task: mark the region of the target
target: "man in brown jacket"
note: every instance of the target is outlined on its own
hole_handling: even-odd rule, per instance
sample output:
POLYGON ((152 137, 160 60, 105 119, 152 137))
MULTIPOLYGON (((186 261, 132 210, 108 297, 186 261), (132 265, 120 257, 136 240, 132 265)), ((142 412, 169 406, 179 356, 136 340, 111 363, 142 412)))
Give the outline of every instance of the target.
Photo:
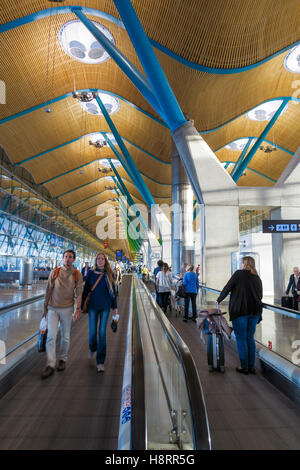
POLYGON ((47 366, 42 374, 42 378, 48 378, 54 373, 56 362, 56 340, 59 321, 60 323, 61 333, 60 356, 59 364, 57 368, 58 371, 64 371, 70 342, 70 332, 72 319, 74 311, 75 295, 76 293, 76 310, 74 316, 75 321, 79 318, 82 294, 82 286, 83 282, 81 273, 73 267, 73 263, 76 257, 76 253, 72 250, 66 250, 63 255, 63 266, 52 270, 49 276, 44 303, 44 315, 48 321, 48 330, 46 347, 47 355, 47 366))

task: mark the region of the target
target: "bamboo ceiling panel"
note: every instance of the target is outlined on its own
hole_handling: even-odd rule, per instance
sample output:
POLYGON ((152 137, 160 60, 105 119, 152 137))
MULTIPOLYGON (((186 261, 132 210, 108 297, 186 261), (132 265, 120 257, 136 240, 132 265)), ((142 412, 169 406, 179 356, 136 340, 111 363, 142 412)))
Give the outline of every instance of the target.
MULTIPOLYGON (((193 117, 196 126, 200 131, 210 129, 227 121, 262 101, 271 97, 285 95, 291 93, 291 83, 294 75, 284 69, 282 64, 286 53, 278 56, 257 68, 239 74, 229 75, 218 75, 206 74, 191 69, 170 58, 166 54, 156 51, 177 97, 184 110, 193 117), (283 78, 278 76, 278 72, 286 74, 283 78)), ((50 98, 54 96, 53 91, 58 95, 68 92, 74 88, 74 77, 77 88, 93 87, 105 89, 118 93, 122 90, 121 95, 150 112, 155 113, 119 70, 112 60, 98 66, 87 66, 71 59, 63 52, 59 44, 54 45, 52 52, 56 54, 57 58, 54 62, 54 67, 49 91, 47 91, 47 65, 43 77, 41 73, 40 60, 36 60, 37 56, 42 58, 41 63, 47 64, 48 48, 49 39, 46 33, 50 29, 45 26, 40 28, 45 35, 43 48, 40 44, 39 34, 30 33, 37 43, 27 45, 16 63, 6 66, 7 75, 3 79, 9 84, 13 77, 14 87, 7 87, 14 94, 6 99, 15 113, 21 105, 24 110, 24 100, 31 101, 25 108, 39 103, 41 95, 50 98), (30 73, 26 74, 20 64, 21 60, 28 55, 28 50, 36 51, 30 69, 30 73), (20 90, 14 73, 17 66, 19 70, 20 90), (30 84, 24 86, 24 76, 30 76, 30 84), (130 97, 127 93, 128 86, 133 88, 130 97), (29 94, 34 90, 39 100, 29 94), (19 99, 20 93, 24 94, 24 99, 21 103, 19 99), (114 78, 118 83, 114 87, 114 78), (79 72, 74 70, 79 67, 79 72)), ((139 62, 126 34, 123 30, 109 22, 107 26, 117 28, 114 36, 122 35, 121 46, 122 51, 138 66, 139 62)), ((13 50, 14 45, 20 43, 20 37, 9 40, 4 35, 13 34, 13 30, 3 34, 3 46, 10 44, 6 55, 15 57, 13 50)), ((69 18, 59 15, 59 27, 69 18)), ((37 28, 34 23, 17 29, 28 28, 37 28)), ((50 21, 47 18, 36 23, 50 21)), ((23 66, 29 68, 28 60, 23 66)), ((53 63, 51 55, 49 63, 53 63)), ((6 116, 8 112, 8 106, 6 106, 6 116)))
MULTIPOLYGON (((212 67, 239 67, 254 63, 296 41, 299 30, 299 2, 295 0, 266 0, 216 0, 212 1, 202 0, 133 0, 133 5, 147 34, 153 39, 185 58, 194 62, 212 67)), ((35 12, 49 8, 51 4, 45 0, 20 1, 16 0, 1 0, 0 21, 7 22, 35 12)), ((118 19, 119 16, 112 0, 65 1, 63 5, 80 5, 105 11, 118 19)))
POLYGON ((61 197, 60 200, 66 208, 75 203, 84 199, 91 196, 96 196, 105 190, 105 185, 110 184, 103 177, 94 182, 92 182, 86 186, 75 191, 71 193, 61 197))
POLYGON ((83 213, 87 211, 91 208, 108 201, 108 199, 112 197, 116 197, 114 193, 109 191, 106 191, 101 194, 95 196, 89 200, 84 202, 84 203, 78 205, 73 208, 71 208, 72 213, 77 216, 79 214, 83 213))
MULTIPOLYGON (((89 133, 100 132, 111 132, 103 116, 96 116, 83 111, 78 101, 70 97, 51 105, 52 113, 46 113, 41 109, 0 125, 0 142, 14 163, 18 162, 65 143, 89 133)), ((111 117, 121 136, 126 138, 137 145, 161 159, 168 162, 171 154, 171 138, 169 130, 146 115, 136 110, 126 103, 120 101, 120 109, 115 113, 111 117)))
MULTIPOLYGON (((2 72, 1 79, 7 84, 7 104, 0 114, 1 118, 8 116, 74 90, 74 85, 78 90, 88 87, 109 90, 117 95, 121 88, 123 97, 155 115, 152 108, 116 64, 112 59, 97 65, 84 64, 69 57, 61 47, 58 38, 59 29, 67 22, 76 19, 75 15, 59 15, 51 22, 51 18, 45 18, 0 34, 0 41, 1 53, 5 59, 5 67, 2 72)), ((136 67, 142 69, 138 59, 125 31, 110 22, 92 16, 89 18, 99 21, 110 30, 115 39, 117 47, 133 62, 136 67)))
POLYGON ((256 68, 240 73, 224 75, 210 74, 192 70, 161 53, 157 52, 158 57, 168 78, 170 84, 183 111, 189 114, 190 118, 195 121, 195 126, 200 132, 210 130, 225 123, 269 99, 284 96, 290 96, 294 94, 293 82, 299 78, 298 74, 287 71, 283 65, 287 52, 279 55, 256 68))
MULTIPOLYGON (((254 137, 259 137, 267 125, 269 121, 255 121, 248 119, 246 115, 243 115, 230 123, 208 134, 203 134, 203 138, 214 151, 227 144, 239 138, 244 138, 249 136, 254 137)), ((288 109, 277 119, 275 124, 266 137, 269 140, 274 141, 278 145, 292 152, 296 151, 300 144, 299 124, 300 120, 300 104, 292 104, 290 101, 288 109)))
POLYGON ((246 176, 241 176, 238 182, 238 186, 257 187, 270 187, 275 186, 273 182, 261 176, 256 174, 257 173, 250 171, 252 170, 247 169, 246 176))
MULTIPOLYGON (((83 139, 69 145, 48 153, 26 163, 22 164, 35 178, 35 180, 38 184, 69 171, 78 167, 95 161, 96 159, 99 163, 99 167, 104 167, 101 164, 101 159, 110 158, 114 158, 114 154, 110 148, 106 148, 98 149, 88 144, 88 138, 84 144, 83 139)), ((85 166, 77 171, 84 171, 85 166)), ((72 179, 73 172, 68 176, 72 179)))

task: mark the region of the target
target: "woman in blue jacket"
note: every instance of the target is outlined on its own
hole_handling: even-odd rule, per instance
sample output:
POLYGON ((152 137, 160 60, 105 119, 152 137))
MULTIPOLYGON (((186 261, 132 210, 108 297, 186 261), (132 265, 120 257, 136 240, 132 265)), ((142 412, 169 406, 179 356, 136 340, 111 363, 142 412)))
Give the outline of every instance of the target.
POLYGON ((191 299, 192 307, 193 317, 192 319, 195 323, 197 314, 196 309, 196 298, 198 293, 199 287, 199 280, 197 275, 194 271, 194 266, 190 264, 187 271, 184 275, 183 280, 183 285, 185 288, 185 315, 183 321, 186 322, 188 321, 189 304, 191 299))
POLYGON ((93 359, 96 352, 97 372, 104 372, 104 363, 106 355, 106 329, 111 307, 115 316, 118 313, 117 304, 117 299, 115 287, 113 279, 113 272, 107 258, 104 253, 99 253, 96 257, 94 269, 88 272, 82 298, 82 308, 89 291, 91 293, 88 305, 89 327, 89 359, 93 359), (99 340, 97 337, 97 327, 100 319, 99 330, 99 340), (98 280, 96 287, 92 290, 97 281, 98 280))

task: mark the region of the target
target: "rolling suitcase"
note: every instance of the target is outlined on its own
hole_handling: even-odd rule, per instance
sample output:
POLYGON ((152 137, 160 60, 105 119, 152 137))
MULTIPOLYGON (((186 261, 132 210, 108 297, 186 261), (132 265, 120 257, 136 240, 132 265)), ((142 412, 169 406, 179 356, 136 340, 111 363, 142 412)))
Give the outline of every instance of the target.
POLYGON ((225 364, 224 343, 224 339, 222 331, 219 309, 219 304, 218 306, 218 325, 215 324, 213 330, 209 333, 207 339, 209 343, 207 351, 207 356, 209 368, 210 371, 217 370, 221 372, 225 372, 225 364))
POLYGON ((293 309, 293 300, 295 300, 291 297, 287 297, 285 296, 281 298, 281 306, 286 308, 293 309))

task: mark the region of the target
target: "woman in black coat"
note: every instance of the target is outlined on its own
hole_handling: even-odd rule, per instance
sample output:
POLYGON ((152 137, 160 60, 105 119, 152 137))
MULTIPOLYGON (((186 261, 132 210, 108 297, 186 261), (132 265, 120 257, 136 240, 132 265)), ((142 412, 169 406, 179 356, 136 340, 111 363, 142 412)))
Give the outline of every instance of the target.
POLYGON ((246 374, 251 373, 255 373, 254 364, 255 366, 255 353, 256 349, 254 337, 256 326, 262 319, 262 300, 263 292, 261 280, 255 268, 255 260, 249 256, 245 256, 242 260, 242 269, 235 272, 223 289, 217 300, 219 304, 230 292, 229 313, 236 338, 241 367, 236 369, 238 372, 246 374))

